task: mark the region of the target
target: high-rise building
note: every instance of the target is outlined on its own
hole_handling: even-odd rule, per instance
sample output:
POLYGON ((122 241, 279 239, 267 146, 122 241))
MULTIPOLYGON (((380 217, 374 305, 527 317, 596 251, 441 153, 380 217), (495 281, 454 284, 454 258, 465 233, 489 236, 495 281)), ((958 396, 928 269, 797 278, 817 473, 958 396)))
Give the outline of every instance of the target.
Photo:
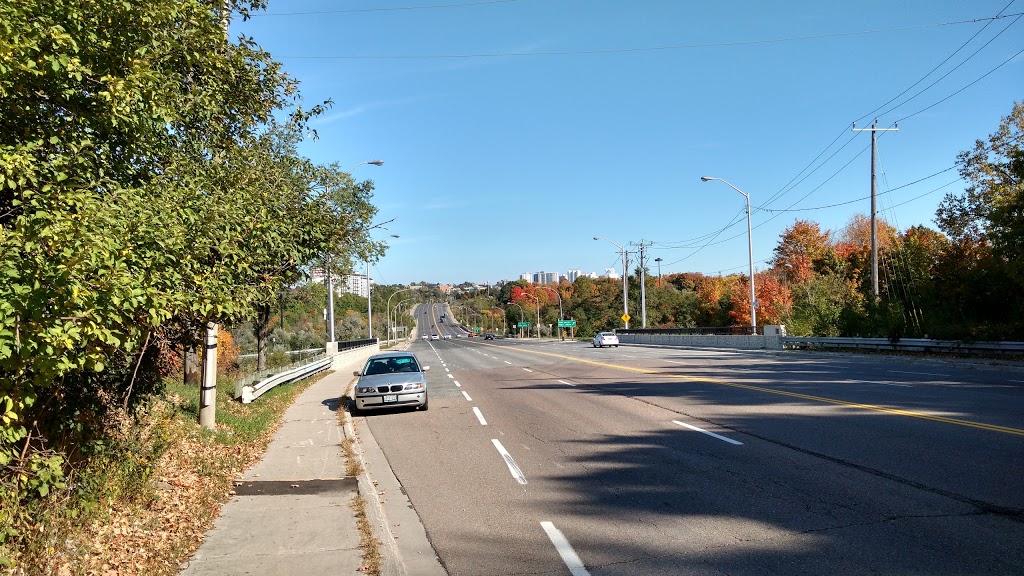
POLYGON ((533 280, 533 275, 529 273, 524 273, 520 275, 520 279, 522 280, 531 281, 533 280))
POLYGON ((610 279, 616 279, 621 278, 613 268, 607 268, 605 271, 605 276, 610 279))
POLYGON ((565 276, 568 282, 573 283, 578 278, 583 275, 581 269, 572 269, 567 272, 566 276, 565 276))
MULTIPOLYGON (((373 285, 372 277, 368 280, 366 276, 357 274, 342 276, 334 274, 333 281, 335 292, 339 294, 350 293, 366 298, 369 296, 369 287, 373 285)), ((316 283, 325 283, 326 275, 323 269, 319 268, 315 268, 310 271, 310 281, 316 283)))
POLYGON ((372 284, 372 279, 364 275, 353 274, 346 276, 340 286, 336 285, 341 293, 350 293, 365 298, 369 298, 369 291, 372 284))

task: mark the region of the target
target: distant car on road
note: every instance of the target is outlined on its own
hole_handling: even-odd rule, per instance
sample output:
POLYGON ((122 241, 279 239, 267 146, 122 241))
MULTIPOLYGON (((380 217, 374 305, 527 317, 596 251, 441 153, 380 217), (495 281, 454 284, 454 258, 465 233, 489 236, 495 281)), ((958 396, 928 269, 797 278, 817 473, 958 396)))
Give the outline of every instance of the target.
POLYGON ((453 337, 449 334, 445 334, 443 338, 446 339, 450 339, 453 337))
POLYGON ((440 339, 438 334, 434 333, 436 334, 431 334, 430 339, 433 340, 438 340, 440 339))
POLYGON ((487 333, 484 335, 484 339, 487 340, 493 340, 495 336, 493 335, 495 334, 487 333))
POLYGON ((402 406, 414 406, 424 410, 428 410, 428 394, 425 373, 430 367, 421 365, 416 356, 408 352, 390 352, 370 356, 362 370, 353 373, 359 378, 355 388, 354 402, 349 409, 354 413, 361 411, 402 406))
POLYGON ((620 343, 617 335, 611 332, 599 332, 594 338, 593 343, 593 347, 613 346, 618 347, 620 343))
POLYGON ((429 338, 429 336, 425 334, 423 336, 422 334, 422 339, 428 340, 429 338))

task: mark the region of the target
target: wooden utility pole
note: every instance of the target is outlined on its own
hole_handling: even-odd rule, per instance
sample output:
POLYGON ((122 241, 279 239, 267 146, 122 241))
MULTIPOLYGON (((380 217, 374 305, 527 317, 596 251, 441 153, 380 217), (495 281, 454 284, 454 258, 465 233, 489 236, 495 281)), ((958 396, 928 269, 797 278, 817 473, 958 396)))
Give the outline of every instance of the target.
POLYGON ((871 249, 871 273, 872 295, 876 302, 879 297, 877 244, 876 198, 877 190, 876 165, 877 152, 876 154, 877 131, 898 131, 898 124, 891 128, 877 128, 877 117, 871 127, 863 129, 857 129, 854 124, 852 130, 856 132, 871 131, 871 178, 870 211, 871 233, 870 237, 871 249))

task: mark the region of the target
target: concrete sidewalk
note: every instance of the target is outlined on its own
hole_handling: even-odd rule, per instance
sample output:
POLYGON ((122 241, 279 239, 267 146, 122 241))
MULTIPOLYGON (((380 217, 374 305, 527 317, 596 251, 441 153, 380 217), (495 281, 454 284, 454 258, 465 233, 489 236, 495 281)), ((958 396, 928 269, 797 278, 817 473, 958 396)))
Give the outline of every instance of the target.
MULTIPOLYGON (((373 473, 381 477, 346 477, 341 442, 348 435, 355 437, 350 421, 343 425, 338 411, 344 409, 341 398, 353 380, 352 367, 323 377, 297 397, 285 413, 283 425, 275 435, 262 459, 236 483, 235 494, 225 505, 197 552, 182 565, 182 576, 331 574, 356 575, 363 560, 352 502, 361 491, 377 538, 381 543, 383 574, 447 574, 441 567, 411 506, 401 520, 401 540, 390 528, 374 484, 398 485, 382 453, 374 458, 373 473), (412 566, 403 561, 403 550, 411 545, 412 566), (422 562, 429 558, 433 565, 424 573, 422 562)), ((370 434, 366 428, 359 436, 370 434)), ((368 436, 370 446, 377 446, 368 436)))

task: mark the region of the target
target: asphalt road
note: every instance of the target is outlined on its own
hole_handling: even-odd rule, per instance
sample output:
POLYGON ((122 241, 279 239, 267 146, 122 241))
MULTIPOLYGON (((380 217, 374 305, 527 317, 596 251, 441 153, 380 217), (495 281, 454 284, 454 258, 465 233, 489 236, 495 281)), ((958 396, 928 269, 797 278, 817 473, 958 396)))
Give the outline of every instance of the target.
POLYGON ((581 342, 461 339, 454 324, 437 322, 444 305, 422 305, 417 312, 421 333, 453 334, 452 340, 419 340, 410 348, 429 366, 430 411, 398 411, 367 416, 368 425, 417 511, 442 562, 451 575, 562 574, 622 575, 861 574, 1024 574, 1024 370, 1020 366, 988 367, 856 355, 740 352, 627 346, 598 349, 581 342))

